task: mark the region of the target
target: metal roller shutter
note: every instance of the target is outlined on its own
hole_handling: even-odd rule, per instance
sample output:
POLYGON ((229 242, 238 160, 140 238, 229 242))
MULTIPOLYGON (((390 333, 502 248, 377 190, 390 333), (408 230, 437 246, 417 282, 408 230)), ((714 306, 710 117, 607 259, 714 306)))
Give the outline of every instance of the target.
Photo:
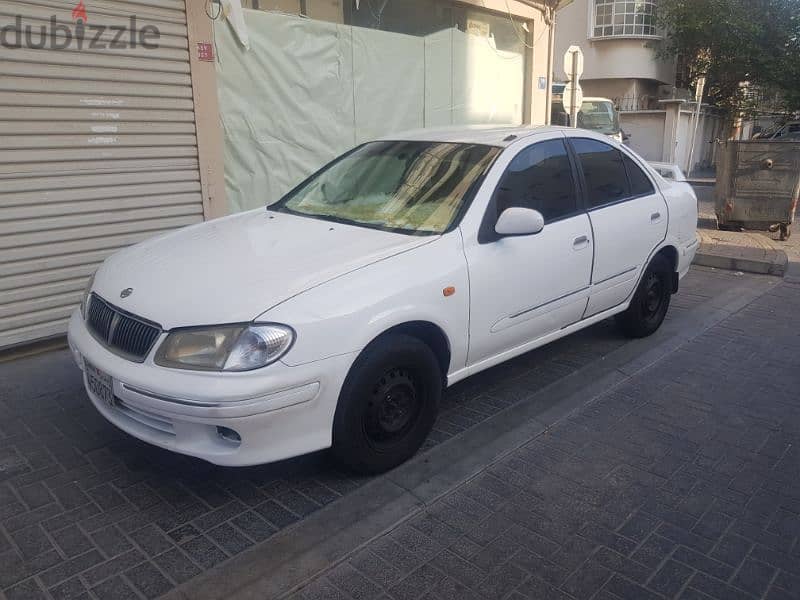
MULTIPOLYGON (((63 50, 0 47, 0 319, 0 349, 64 333, 68 316, 78 303, 87 280, 100 261, 118 249, 169 229, 204 220, 194 116, 184 0, 84 0, 89 26, 106 26, 105 48, 78 48, 75 41, 63 50), (129 27, 131 17, 136 16, 138 26, 153 25, 159 29, 158 48, 110 48, 115 32, 110 27, 129 27)), ((0 1, 0 27, 13 23, 20 14, 23 26, 50 26, 51 17, 74 30, 72 11, 78 1, 56 0, 0 1)))

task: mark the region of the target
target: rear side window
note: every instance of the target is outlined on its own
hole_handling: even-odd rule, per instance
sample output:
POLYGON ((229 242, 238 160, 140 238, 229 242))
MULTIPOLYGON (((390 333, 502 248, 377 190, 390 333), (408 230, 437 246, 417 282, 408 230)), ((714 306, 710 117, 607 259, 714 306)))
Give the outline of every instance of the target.
POLYGON ((649 195, 655 193, 654 188, 650 180, 643 170, 628 156, 623 153, 623 160, 629 179, 632 196, 640 196, 649 195))
POLYGON ((496 191, 495 199, 498 217, 506 208, 519 207, 534 209, 542 214, 547 223, 578 212, 578 202, 570 162, 564 140, 551 140, 536 143, 520 151, 511 162, 502 177, 496 191))
POLYGON ((596 140, 581 138, 572 139, 573 146, 578 156, 586 183, 589 208, 593 208, 620 201, 631 196, 629 182, 621 152, 612 146, 596 140))

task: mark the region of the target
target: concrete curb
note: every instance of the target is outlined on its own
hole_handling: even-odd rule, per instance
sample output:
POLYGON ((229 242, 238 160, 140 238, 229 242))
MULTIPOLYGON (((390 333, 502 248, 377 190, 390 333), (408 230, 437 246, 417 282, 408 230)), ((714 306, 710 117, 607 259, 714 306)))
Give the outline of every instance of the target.
POLYGON ((326 569, 344 560, 360 547, 413 517, 441 496, 468 481, 489 466, 544 432, 551 426, 642 370, 647 368, 762 295, 777 284, 775 279, 744 280, 718 297, 665 324, 659 332, 650 338, 632 341, 605 357, 557 381, 461 435, 449 440, 391 472, 375 479, 341 501, 335 503, 244 553, 188 582, 164 597, 171 600, 242 599, 267 599, 285 597, 326 569))
POLYGON ((743 258, 739 258, 715 254, 711 251, 705 251, 702 247, 696 255, 693 264, 720 269, 758 274, 770 275, 783 277, 786 271, 788 263, 788 256, 782 252, 776 261, 766 261, 743 258))
POLYGON ((694 260, 694 264, 714 268, 782 277, 786 272, 789 262, 786 252, 773 244, 769 238, 752 232, 739 232, 719 231, 715 228, 698 228, 698 234, 700 245, 694 260))

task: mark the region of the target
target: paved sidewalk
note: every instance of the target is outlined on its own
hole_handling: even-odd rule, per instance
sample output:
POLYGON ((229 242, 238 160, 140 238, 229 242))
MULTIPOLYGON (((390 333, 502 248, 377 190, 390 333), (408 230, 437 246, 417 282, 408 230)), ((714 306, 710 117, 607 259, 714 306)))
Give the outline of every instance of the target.
POLYGON ((784 283, 607 392, 406 521, 360 548, 294 594, 292 599, 513 599, 642 600, 664 598, 735 600, 753 598, 775 600, 800 597, 800 334, 795 325, 800 307, 800 284, 784 283))
POLYGON ((699 265, 736 271, 783 276, 788 266, 787 253, 768 237, 759 232, 722 231, 707 229, 698 229, 698 235, 700 239, 700 245, 693 263, 699 265))
POLYGON ((698 232, 701 242, 695 264, 718 268, 764 274, 785 275, 789 260, 800 261, 800 236, 796 235, 785 241, 779 241, 779 233, 772 233, 765 231, 748 231, 738 232, 718 231, 713 197, 714 185, 705 185, 696 181, 692 184, 698 199, 698 232))

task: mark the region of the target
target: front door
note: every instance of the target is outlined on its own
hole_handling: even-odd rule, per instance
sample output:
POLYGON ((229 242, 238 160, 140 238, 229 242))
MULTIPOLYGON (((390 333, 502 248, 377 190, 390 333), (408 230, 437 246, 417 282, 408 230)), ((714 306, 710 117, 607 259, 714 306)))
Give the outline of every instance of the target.
POLYGON ((472 367, 505 359, 520 351, 522 346, 580 320, 588 302, 593 252, 591 224, 577 195, 572 166, 563 136, 553 139, 536 142, 522 149, 510 159, 489 204, 482 231, 474 240, 465 235, 465 248, 470 280, 470 335, 468 364, 472 367), (508 207, 523 207, 538 210, 544 216, 545 226, 539 234, 501 238, 493 231, 497 218, 508 207))
POLYGON ((626 301, 633 291, 654 250, 666 236, 668 217, 666 202, 649 177, 626 152, 595 139, 575 137, 570 139, 581 169, 586 191, 586 201, 595 240, 595 251, 591 295, 585 316, 589 317, 614 307, 626 301))

